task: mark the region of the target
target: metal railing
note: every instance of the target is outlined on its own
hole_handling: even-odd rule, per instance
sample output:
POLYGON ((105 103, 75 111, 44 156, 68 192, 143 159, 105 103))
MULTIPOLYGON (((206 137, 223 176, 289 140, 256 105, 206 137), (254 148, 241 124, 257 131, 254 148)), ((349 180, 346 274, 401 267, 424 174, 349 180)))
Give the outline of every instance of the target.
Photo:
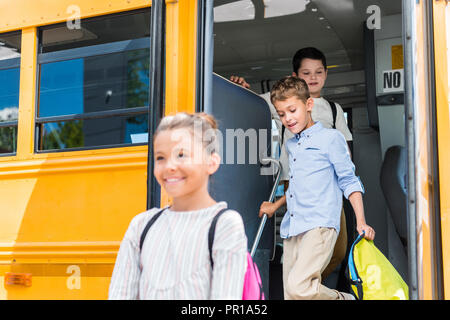
MULTIPOLYGON (((281 166, 280 161, 272 158, 265 158, 260 160, 263 165, 270 163, 274 163, 276 165, 277 169, 277 173, 275 181, 268 201, 273 202, 280 179, 281 175, 281 166)), ((252 257, 253 257, 259 244, 260 239, 266 223, 267 219, 267 214, 264 214, 262 218, 254 241, 250 253, 252 257)))

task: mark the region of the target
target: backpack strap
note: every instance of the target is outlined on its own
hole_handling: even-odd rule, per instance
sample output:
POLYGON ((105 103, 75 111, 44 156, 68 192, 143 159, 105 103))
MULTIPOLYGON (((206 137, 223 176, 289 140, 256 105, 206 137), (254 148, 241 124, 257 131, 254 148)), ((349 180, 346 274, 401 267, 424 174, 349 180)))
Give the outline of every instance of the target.
POLYGON ((349 280, 350 284, 355 286, 357 288, 357 292, 358 300, 363 300, 363 291, 362 284, 363 282, 359 275, 355 265, 354 262, 354 249, 357 243, 359 243, 364 237, 364 231, 363 234, 358 236, 357 238, 352 245, 349 254, 348 260, 348 264, 347 269, 348 267, 349 280))
POLYGON ((214 240, 215 232, 216 225, 219 218, 224 212, 228 210, 228 208, 224 208, 219 211, 213 219, 210 226, 208 234, 208 244, 210 259, 211 263, 211 267, 213 267, 214 263, 213 260, 212 249, 214 240))
POLYGON ((337 113, 337 109, 336 104, 332 101, 327 100, 325 99, 330 105, 332 113, 333 119, 332 128, 335 129, 336 129, 336 123, 337 113))
POLYGON ((285 129, 286 129, 284 125, 282 125, 281 141, 280 147, 281 146, 282 146, 284 141, 284 137, 285 129))
POLYGON ((166 208, 164 208, 159 211, 149 220, 142 233, 140 239, 140 250, 142 250, 143 244, 147 233, 149 229, 160 216, 166 208))

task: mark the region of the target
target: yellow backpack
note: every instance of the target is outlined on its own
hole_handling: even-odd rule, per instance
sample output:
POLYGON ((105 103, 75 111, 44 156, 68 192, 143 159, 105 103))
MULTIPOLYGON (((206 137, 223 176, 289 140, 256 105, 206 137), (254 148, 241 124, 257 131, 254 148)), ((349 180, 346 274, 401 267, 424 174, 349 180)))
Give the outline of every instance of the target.
POLYGON ((396 270, 383 254, 376 248, 373 242, 365 239, 363 234, 356 239, 351 248, 348 259, 348 273, 351 286, 358 300, 409 300, 409 295, 408 286, 396 270))

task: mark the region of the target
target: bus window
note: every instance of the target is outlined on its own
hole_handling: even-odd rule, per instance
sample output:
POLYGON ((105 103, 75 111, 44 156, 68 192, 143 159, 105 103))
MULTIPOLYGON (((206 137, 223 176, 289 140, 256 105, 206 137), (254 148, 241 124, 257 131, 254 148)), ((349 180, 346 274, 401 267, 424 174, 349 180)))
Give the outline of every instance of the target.
POLYGON ((15 33, 0 34, 0 155, 11 155, 16 152, 17 142, 17 124, 18 116, 19 94, 20 61, 21 41, 21 32, 13 32, 15 33))
POLYGON ((118 145, 122 146, 145 142, 138 138, 148 132, 149 62, 149 49, 150 9, 81 20, 79 28, 67 28, 64 23, 40 28, 38 63, 39 63, 38 102, 36 121, 38 136, 37 151, 62 150, 111 146, 118 145))

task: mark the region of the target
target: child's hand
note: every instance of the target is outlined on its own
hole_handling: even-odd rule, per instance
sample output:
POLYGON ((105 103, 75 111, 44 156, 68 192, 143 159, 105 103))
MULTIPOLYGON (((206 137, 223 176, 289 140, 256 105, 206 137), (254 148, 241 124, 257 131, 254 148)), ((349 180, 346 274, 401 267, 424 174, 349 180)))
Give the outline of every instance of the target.
POLYGON ((364 223, 365 224, 358 224, 357 226, 357 230, 360 236, 364 231, 364 238, 368 240, 374 240, 375 236, 375 232, 373 228, 368 225, 364 223))
POLYGON ((247 83, 243 77, 235 76, 234 75, 230 77, 230 81, 231 81, 245 88, 250 89, 250 85, 247 83))
POLYGON ((278 208, 277 207, 274 203, 266 201, 265 201, 260 205, 259 217, 261 217, 265 214, 267 214, 268 218, 271 218, 278 208))

